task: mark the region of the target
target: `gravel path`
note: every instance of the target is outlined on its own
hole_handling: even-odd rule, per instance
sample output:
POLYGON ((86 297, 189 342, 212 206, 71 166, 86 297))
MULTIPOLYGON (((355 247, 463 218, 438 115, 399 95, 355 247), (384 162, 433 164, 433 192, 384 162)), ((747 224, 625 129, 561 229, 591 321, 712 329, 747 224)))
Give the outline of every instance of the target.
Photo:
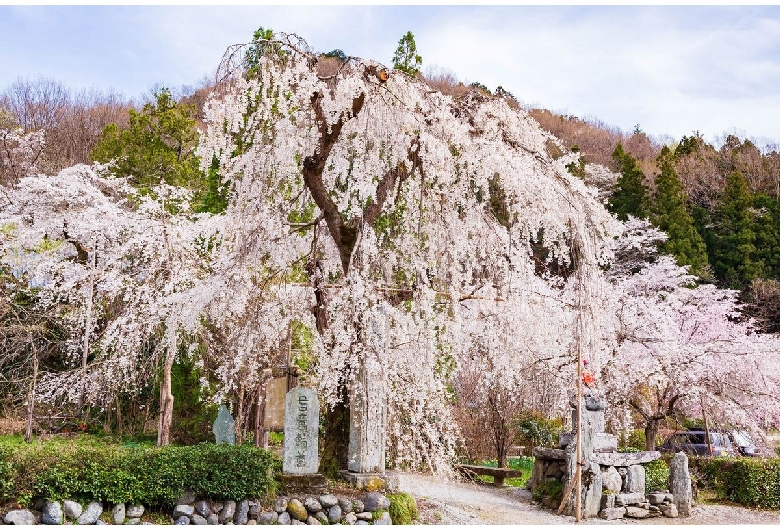
MULTIPOLYGON (((542 508, 532 502, 530 492, 522 488, 498 488, 425 475, 413 474, 400 474, 400 490, 409 493, 417 499, 421 524, 489 525, 496 524, 545 525, 575 524, 575 517, 555 515, 554 511, 542 508)), ((597 518, 586 520, 580 524, 661 524, 684 525, 737 524, 780 524, 780 512, 756 510, 724 505, 698 505, 693 508, 691 517, 672 519, 661 517, 643 520, 624 519, 613 521, 605 521, 597 518)))

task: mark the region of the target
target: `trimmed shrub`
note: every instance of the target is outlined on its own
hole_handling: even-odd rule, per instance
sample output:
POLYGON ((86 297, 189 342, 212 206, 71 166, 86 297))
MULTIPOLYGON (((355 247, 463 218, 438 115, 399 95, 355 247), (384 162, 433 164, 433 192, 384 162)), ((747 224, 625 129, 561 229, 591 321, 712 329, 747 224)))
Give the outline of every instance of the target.
POLYGON ((689 457, 689 467, 697 479, 699 486, 713 491, 720 498, 751 507, 780 509, 780 458, 721 458, 689 457))
POLYGON ((390 501, 389 513, 394 525, 410 525, 419 518, 419 514, 415 499, 410 495, 406 493, 387 494, 387 496, 390 501))
POLYGON ((85 500, 95 499, 114 504, 124 502, 140 503, 152 507, 171 507, 187 487, 200 497, 218 499, 260 498, 274 494, 277 487, 276 476, 281 469, 280 458, 273 453, 247 445, 238 446, 206 444, 182 447, 127 447, 70 441, 70 443, 50 442, 28 446, 0 447, 0 502, 16 501, 25 504, 36 498, 60 499, 69 498, 85 500))

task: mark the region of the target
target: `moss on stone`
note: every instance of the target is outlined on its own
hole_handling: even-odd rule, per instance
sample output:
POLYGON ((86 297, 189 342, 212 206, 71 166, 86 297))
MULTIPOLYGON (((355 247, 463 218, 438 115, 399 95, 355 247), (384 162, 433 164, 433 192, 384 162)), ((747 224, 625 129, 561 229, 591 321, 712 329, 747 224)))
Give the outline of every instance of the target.
POLYGON ((394 525, 409 525, 419 518, 419 514, 415 499, 410 495, 406 493, 387 494, 387 496, 390 501, 389 513, 394 525))

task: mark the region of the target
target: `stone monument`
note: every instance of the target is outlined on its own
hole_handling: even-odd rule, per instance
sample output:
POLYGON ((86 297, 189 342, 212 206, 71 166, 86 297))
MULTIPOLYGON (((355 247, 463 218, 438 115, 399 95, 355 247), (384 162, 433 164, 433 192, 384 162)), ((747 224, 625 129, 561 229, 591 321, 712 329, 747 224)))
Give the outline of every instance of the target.
POLYGON ((398 489, 396 476, 385 472, 385 454, 387 419, 387 397, 381 360, 387 349, 387 313, 381 308, 373 317, 367 347, 369 352, 360 369, 352 390, 350 400, 350 425, 347 470, 341 472, 342 477, 355 486, 371 490, 385 489, 390 490, 398 489))
POLYGON ((235 440, 236 436, 235 429, 235 422, 227 407, 222 403, 219 408, 217 417, 213 424, 212 430, 215 436, 215 444, 226 443, 231 445, 235 445, 235 440))
POLYGON ((551 508, 558 508, 561 503, 561 493, 569 493, 563 508, 563 514, 574 515, 576 504, 576 488, 570 489, 576 476, 576 438, 578 423, 581 430, 581 469, 582 473, 581 514, 583 518, 599 517, 609 520, 621 518, 647 518, 663 516, 672 518, 689 515, 691 498, 690 476, 687 469, 687 457, 681 453, 675 456, 670 467, 670 491, 666 490, 645 493, 646 480, 644 464, 658 459, 661 455, 656 451, 646 451, 623 453, 617 451, 617 438, 604 432, 604 411, 606 402, 602 394, 594 389, 587 389, 580 404, 581 418, 577 422, 576 399, 572 402, 572 432, 561 433, 558 448, 535 447, 533 451, 535 459, 532 476, 528 482, 528 488, 540 495, 544 504, 551 508))
POLYGON ((282 489, 287 493, 298 491, 324 492, 328 482, 323 475, 318 474, 319 462, 318 437, 319 421, 319 404, 315 390, 300 387, 296 387, 287 392, 285 403, 284 446, 282 489))

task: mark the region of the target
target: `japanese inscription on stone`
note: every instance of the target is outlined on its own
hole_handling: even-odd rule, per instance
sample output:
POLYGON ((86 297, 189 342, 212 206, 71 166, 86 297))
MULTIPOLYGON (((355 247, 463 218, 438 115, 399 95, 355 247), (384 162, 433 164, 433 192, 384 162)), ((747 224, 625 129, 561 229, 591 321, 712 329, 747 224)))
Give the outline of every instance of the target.
POLYGON ((288 392, 286 398, 284 435, 285 433, 283 471, 290 474, 316 474, 318 470, 318 439, 319 407, 317 395, 313 390, 300 387, 296 387, 288 392))

